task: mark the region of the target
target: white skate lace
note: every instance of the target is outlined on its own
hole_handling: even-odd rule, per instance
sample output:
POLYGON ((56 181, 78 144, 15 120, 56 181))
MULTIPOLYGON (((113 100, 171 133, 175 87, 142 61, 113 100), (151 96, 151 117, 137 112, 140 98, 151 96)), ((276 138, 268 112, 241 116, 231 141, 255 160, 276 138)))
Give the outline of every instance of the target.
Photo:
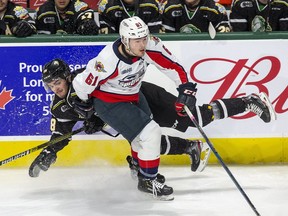
POLYGON ((164 186, 164 185, 156 180, 153 180, 152 183, 152 187, 153 197, 157 197, 157 193, 160 192, 161 192, 161 190, 164 186))
POLYGON ((261 108, 254 104, 248 104, 248 109, 259 116, 260 118, 263 113, 263 110, 261 108))

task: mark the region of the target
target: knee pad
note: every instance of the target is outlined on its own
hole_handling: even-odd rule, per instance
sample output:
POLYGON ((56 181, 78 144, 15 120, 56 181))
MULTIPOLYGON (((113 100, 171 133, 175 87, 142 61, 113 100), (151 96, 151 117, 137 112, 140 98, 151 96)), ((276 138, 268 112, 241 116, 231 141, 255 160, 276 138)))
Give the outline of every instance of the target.
POLYGON ((142 160, 154 160, 160 157, 161 134, 161 129, 159 125, 154 121, 153 120, 148 123, 140 133, 132 142, 133 146, 132 148, 133 150, 137 149, 138 151, 138 158, 142 160), (134 142, 135 139, 135 144, 134 142))

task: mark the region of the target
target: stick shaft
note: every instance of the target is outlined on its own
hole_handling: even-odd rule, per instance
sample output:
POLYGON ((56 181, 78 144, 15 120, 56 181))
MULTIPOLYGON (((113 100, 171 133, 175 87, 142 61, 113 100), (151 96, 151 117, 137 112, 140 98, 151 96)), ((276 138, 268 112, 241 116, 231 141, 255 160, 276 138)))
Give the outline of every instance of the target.
POLYGON ((84 129, 84 127, 82 127, 80 128, 75 130, 69 133, 63 135, 54 139, 44 143, 37 146, 24 151, 10 157, 1 161, 0 162, 0 166, 4 165, 5 164, 9 163, 19 158, 21 158, 34 152, 40 149, 50 146, 66 139, 67 139, 73 135, 74 135, 83 131, 84 129))
POLYGON ((257 216, 261 216, 249 198, 240 185, 229 169, 226 165, 223 160, 214 147, 201 127, 198 123, 193 115, 187 106, 184 106, 186 112, 191 120, 205 140, 209 146, 220 163, 227 173, 231 179, 245 199, 257 216))

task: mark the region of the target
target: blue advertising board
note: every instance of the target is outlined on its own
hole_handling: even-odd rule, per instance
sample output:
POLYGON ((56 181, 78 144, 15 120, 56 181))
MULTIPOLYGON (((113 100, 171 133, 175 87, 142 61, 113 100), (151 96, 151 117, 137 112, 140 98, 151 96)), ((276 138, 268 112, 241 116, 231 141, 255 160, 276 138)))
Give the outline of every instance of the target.
POLYGON ((49 106, 52 98, 52 94, 47 94, 44 88, 41 79, 41 73, 43 65, 54 58, 58 58, 62 59, 68 63, 71 70, 78 69, 84 66, 102 50, 105 45, 72 45, 58 46, 41 44, 41 46, 18 46, 0 47, 0 57, 1 61, 0 74, 0 117, 1 121, 0 136, 15 136, 38 135, 50 135, 49 126, 50 119, 49 106), (2 62, 4 58, 6 62, 2 62))

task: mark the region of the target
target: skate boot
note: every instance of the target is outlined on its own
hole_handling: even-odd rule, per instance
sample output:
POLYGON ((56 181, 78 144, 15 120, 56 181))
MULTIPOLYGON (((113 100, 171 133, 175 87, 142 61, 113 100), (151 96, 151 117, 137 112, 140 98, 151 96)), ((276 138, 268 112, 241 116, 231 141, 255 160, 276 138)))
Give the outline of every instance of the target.
POLYGON ((185 153, 189 155, 191 160, 191 170, 194 172, 196 172, 199 166, 201 158, 202 142, 199 140, 187 140, 188 142, 188 144, 185 150, 185 153))
POLYGON ((262 92, 258 95, 260 96, 252 94, 248 96, 243 98, 243 100, 246 104, 246 110, 249 111, 250 111, 258 115, 263 121, 267 123, 271 121, 272 120, 276 120, 276 114, 268 97, 265 93, 262 92))
POLYGON ((166 201, 169 201, 174 199, 173 194, 173 188, 163 184, 158 181, 157 182, 157 178, 153 179, 148 179, 141 175, 139 175, 138 178, 138 190, 147 194, 153 196, 154 200, 155 199, 166 201))
POLYGON ((29 168, 29 176, 32 177, 38 177, 41 170, 46 171, 48 170, 51 164, 55 163, 57 157, 56 153, 52 150, 44 149, 32 163, 29 168))
MULTIPOLYGON (((128 155, 126 158, 127 162, 128 162, 131 173, 131 176, 133 180, 137 180, 138 178, 138 174, 139 168, 138 164, 136 164, 132 157, 128 155)), ((162 175, 158 173, 156 177, 159 182, 163 184, 164 182, 165 184, 165 177, 162 175)))

